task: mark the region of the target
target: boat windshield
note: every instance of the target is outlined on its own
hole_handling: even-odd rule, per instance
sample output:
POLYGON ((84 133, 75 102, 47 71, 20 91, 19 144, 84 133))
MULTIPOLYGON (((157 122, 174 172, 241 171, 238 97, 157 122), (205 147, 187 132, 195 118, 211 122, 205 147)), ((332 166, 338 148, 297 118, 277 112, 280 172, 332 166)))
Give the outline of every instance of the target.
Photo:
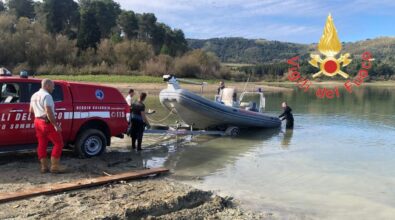
POLYGON ((265 107, 265 99, 262 93, 260 92, 245 92, 240 95, 239 103, 240 101, 240 108, 247 110, 258 112, 263 112, 265 107))
POLYGON ((237 98, 237 94, 235 89, 233 88, 225 88, 220 91, 220 94, 215 96, 215 101, 219 102, 225 105, 233 107, 238 107, 237 98))

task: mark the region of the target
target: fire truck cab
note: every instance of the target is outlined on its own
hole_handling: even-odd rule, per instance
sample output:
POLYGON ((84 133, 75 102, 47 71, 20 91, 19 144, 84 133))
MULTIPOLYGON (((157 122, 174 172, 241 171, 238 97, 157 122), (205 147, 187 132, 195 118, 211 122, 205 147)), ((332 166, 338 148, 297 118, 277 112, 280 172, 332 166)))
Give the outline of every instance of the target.
MULTIPOLYGON (((82 158, 91 157, 99 155, 105 151, 106 146, 110 146, 111 142, 111 137, 118 137, 122 138, 127 129, 128 124, 127 119, 129 108, 122 94, 115 88, 99 85, 69 82, 63 81, 55 81, 55 89, 52 94, 55 104, 56 119, 62 128, 62 134, 66 147, 72 147, 82 158)), ((37 147, 37 140, 35 136, 34 121, 34 114, 29 112, 30 100, 32 95, 41 88, 41 80, 23 77, 16 77, 0 75, 0 152, 33 149, 37 147)))

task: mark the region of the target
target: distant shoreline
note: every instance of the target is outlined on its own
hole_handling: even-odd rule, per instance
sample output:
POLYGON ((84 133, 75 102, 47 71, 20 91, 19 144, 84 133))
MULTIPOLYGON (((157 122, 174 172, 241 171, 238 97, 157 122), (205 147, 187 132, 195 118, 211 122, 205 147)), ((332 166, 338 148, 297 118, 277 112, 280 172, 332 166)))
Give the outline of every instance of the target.
MULTIPOLYGON (((391 80, 386 80, 388 81, 377 81, 363 82, 363 86, 388 86, 395 87, 395 81, 391 80)), ((329 81, 317 82, 313 81, 314 85, 344 85, 345 81, 329 81)), ((272 85, 293 85, 296 83, 294 82, 284 81, 286 82, 262 82, 263 84, 272 85)))
MULTIPOLYGON (((148 94, 159 94, 159 92, 167 87, 167 85, 161 77, 141 76, 127 76, 95 75, 67 76, 69 75, 43 75, 36 78, 49 78, 55 80, 62 80, 86 83, 96 83, 118 88, 125 95, 129 89, 133 89, 139 92, 148 92, 148 94)), ((260 88, 265 92, 292 92, 296 83, 287 81, 283 82, 273 82, 261 81, 259 82, 249 82, 246 88, 247 91, 254 91, 260 88)), ((203 79, 191 79, 192 81, 203 82, 207 82, 207 85, 203 89, 203 93, 216 93, 220 79, 211 79, 207 80, 203 79)), ((363 86, 384 86, 395 87, 395 81, 374 81, 370 82, 364 82, 363 86)), ((238 82, 226 81, 226 86, 236 89, 238 93, 243 92, 246 85, 246 82, 238 82)), ((344 81, 326 81, 324 82, 314 82, 314 86, 325 85, 331 86, 344 85, 344 81)), ((201 86, 186 84, 181 84, 183 88, 184 88, 197 93, 201 93, 201 86)))
MULTIPOLYGON (((61 80, 81 82, 98 83, 157 83, 164 83, 162 77, 158 77, 142 75, 37 75, 36 78, 49 78, 55 80, 61 80)), ((364 85, 376 85, 395 86, 395 80, 373 80, 368 82, 364 82, 364 85)), ((286 81, 266 81, 255 81, 250 83, 257 84, 274 85, 278 84, 283 85, 294 84, 294 82, 286 81)), ((222 79, 197 79, 189 79, 198 82, 206 82, 209 84, 216 84, 222 79)), ((324 81, 320 82, 312 81, 316 84, 344 84, 344 81, 330 80, 332 81, 324 81)), ((246 82, 237 82, 230 80, 224 80, 228 83, 233 84, 243 84, 246 82)))

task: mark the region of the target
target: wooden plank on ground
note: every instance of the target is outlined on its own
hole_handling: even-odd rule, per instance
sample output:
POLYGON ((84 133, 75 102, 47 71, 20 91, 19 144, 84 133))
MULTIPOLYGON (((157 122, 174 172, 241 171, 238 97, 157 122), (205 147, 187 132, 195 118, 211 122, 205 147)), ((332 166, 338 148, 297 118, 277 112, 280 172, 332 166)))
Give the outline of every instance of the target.
POLYGON ((61 183, 47 184, 24 190, 26 191, 10 192, 0 193, 0 203, 6 202, 23 199, 40 195, 44 195, 79 189, 88 187, 101 185, 109 183, 116 181, 125 180, 129 180, 147 176, 149 175, 156 174, 165 173, 169 171, 168 169, 164 168, 153 168, 151 169, 141 170, 122 173, 109 176, 103 176, 95 178, 77 180, 69 183, 61 183))

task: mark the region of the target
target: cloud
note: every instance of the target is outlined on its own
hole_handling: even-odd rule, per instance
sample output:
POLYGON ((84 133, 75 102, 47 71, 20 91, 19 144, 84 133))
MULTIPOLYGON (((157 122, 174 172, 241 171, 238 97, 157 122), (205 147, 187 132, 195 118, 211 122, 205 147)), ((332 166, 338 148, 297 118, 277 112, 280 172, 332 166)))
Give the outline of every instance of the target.
POLYGON ((158 20, 167 24, 174 28, 179 28, 183 30, 188 38, 210 38, 215 37, 238 36, 249 38, 262 38, 301 42, 316 42, 321 34, 326 17, 329 12, 333 13, 337 27, 346 28, 353 27, 358 17, 363 17, 365 13, 372 16, 380 14, 385 15, 392 13, 395 9, 395 1, 391 0, 374 1, 370 0, 352 0, 348 1, 334 0, 327 1, 303 0, 195 0, 118 0, 122 8, 132 10, 139 13, 146 12, 153 12, 158 18, 158 20))
POLYGON ((321 10, 324 6, 318 1, 302 1, 294 0, 278 1, 272 0, 270 1, 263 1, 252 3, 248 3, 244 6, 246 13, 250 13, 256 15, 280 15, 292 17, 297 16, 302 16, 300 15, 307 16, 305 15, 311 16, 315 16, 318 14, 322 14, 321 10))
POLYGON ((306 39, 306 36, 312 36, 318 39, 318 38, 322 32, 322 27, 315 27, 299 25, 291 25, 277 24, 273 23, 267 24, 262 23, 258 24, 239 26, 235 27, 231 26, 223 26, 219 27, 201 24, 195 25, 189 25, 184 27, 184 31, 188 33, 196 38, 203 39, 207 38, 224 37, 240 37, 258 39, 260 38, 272 40, 287 41, 301 41, 301 39, 306 39))
POLYGON ((121 0, 117 2, 119 2, 123 8, 130 9, 140 12, 162 11, 170 12, 185 11, 193 10, 194 7, 191 5, 185 4, 178 0, 165 0, 161 1, 151 0, 146 1, 136 0, 121 0))
POLYGON ((123 7, 142 12, 142 11, 151 12, 149 11, 164 12, 171 12, 182 13, 186 12, 205 13, 212 11, 214 13, 220 13, 221 11, 225 11, 230 8, 237 8, 240 13, 248 14, 273 15, 281 15, 285 14, 289 16, 298 15, 314 14, 322 9, 324 4, 319 1, 307 0, 309 1, 291 0, 267 0, 263 1, 259 0, 221 0, 223 1, 215 0, 192 0, 188 1, 184 0, 151 0, 147 1, 135 0, 119 0, 119 2, 123 7))

